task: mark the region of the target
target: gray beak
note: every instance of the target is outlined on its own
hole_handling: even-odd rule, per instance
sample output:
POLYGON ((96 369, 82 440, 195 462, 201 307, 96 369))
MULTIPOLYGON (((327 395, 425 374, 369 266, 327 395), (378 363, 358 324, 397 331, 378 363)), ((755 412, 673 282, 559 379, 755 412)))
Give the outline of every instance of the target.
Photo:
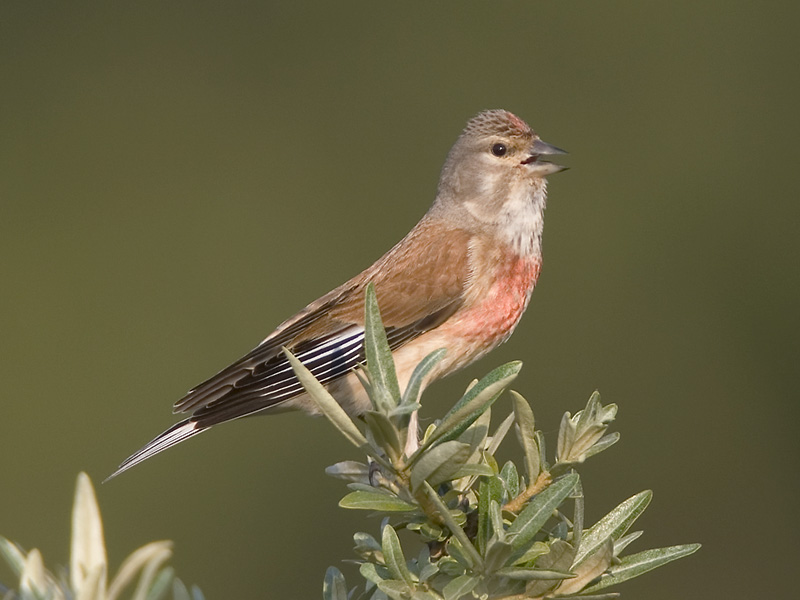
POLYGON ((563 155, 568 153, 566 151, 543 141, 540 139, 536 139, 530 149, 531 155, 521 162, 527 166, 533 174, 540 176, 544 176, 559 172, 568 169, 567 167, 539 160, 541 155, 563 155))
POLYGON ((531 153, 541 155, 564 155, 569 153, 564 150, 552 145, 545 142, 540 139, 536 139, 531 148, 531 153))

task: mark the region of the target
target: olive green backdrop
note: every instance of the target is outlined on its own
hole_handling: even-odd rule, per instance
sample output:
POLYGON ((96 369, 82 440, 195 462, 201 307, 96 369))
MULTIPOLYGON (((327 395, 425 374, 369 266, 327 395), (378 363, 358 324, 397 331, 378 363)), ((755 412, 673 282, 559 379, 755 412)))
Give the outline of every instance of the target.
MULTIPOLYGON (((250 349, 286 316, 365 267, 398 240, 429 207, 445 154, 468 118, 483 108, 507 108, 527 119, 547 142, 569 149, 571 170, 552 178, 546 223, 544 270, 530 307, 512 341, 470 369, 428 390, 426 415, 442 415, 470 379, 507 360, 526 363, 515 387, 533 401, 540 427, 554 435, 562 411, 579 409, 595 388, 620 408, 621 443, 583 468, 590 519, 641 489, 654 488, 656 498, 640 523, 647 533, 635 548, 702 541, 701 553, 620 588, 627 598, 787 597, 797 553, 798 283, 798 9, 789 3, 736 1, 375 3, 338 2, 2 3, 0 10, 0 373, 2 434, 0 534, 42 550, 49 565, 67 562, 70 505, 75 476, 85 469, 97 483, 130 453, 174 421, 169 409, 184 391, 250 349)), ((379 521, 336 508, 344 486, 322 474, 326 464, 357 456, 324 421, 285 415, 228 424, 146 463, 98 490, 113 566, 138 545, 158 538, 175 540, 177 572, 213 599, 319 598, 324 569, 351 557, 352 531, 377 531, 379 521)))

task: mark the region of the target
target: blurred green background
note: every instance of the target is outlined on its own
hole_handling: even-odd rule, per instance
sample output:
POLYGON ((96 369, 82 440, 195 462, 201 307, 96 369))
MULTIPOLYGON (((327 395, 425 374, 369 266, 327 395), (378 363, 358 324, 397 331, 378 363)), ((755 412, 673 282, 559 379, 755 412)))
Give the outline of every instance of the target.
MULTIPOLYGON (((544 270, 528 312, 511 341, 475 366, 428 390, 427 416, 443 414, 470 379, 514 358, 526 364, 515 386, 533 402, 539 425, 552 437, 563 411, 580 409, 594 388, 621 407, 617 426, 623 441, 584 468, 588 518, 595 519, 640 489, 654 488, 656 498, 640 523, 647 533, 634 549, 702 541, 701 553, 619 588, 629 598, 788 597, 797 556, 798 382, 798 136, 797 7, 791 3, 681 0, 676 2, 243 3, 1 3, 0 8, 0 367, 3 457, 0 463, 0 534, 43 551, 48 564, 66 563, 71 497, 77 471, 86 470, 97 484, 125 457, 173 422, 170 404, 189 388, 253 347, 282 319, 366 266, 404 235, 430 205, 445 154, 468 118, 484 108, 508 108, 528 120, 546 141, 570 150, 570 171, 552 178, 546 223, 544 270)), ((170 451, 98 489, 112 565, 147 540, 175 539, 177 574, 201 586, 209 598, 319 598, 325 567, 351 557, 352 531, 377 531, 379 523, 335 506, 345 488, 322 473, 326 464, 358 456, 325 422, 293 414, 233 423, 170 451)))

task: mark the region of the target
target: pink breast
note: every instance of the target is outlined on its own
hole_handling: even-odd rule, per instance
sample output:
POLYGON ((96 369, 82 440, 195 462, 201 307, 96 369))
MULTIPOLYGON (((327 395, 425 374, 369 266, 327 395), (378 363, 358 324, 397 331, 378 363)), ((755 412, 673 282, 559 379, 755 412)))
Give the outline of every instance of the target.
POLYGON ((495 266, 492 281, 482 300, 465 315, 468 324, 464 332, 494 338, 500 343, 512 332, 526 308, 540 271, 540 262, 527 258, 519 258, 495 266))

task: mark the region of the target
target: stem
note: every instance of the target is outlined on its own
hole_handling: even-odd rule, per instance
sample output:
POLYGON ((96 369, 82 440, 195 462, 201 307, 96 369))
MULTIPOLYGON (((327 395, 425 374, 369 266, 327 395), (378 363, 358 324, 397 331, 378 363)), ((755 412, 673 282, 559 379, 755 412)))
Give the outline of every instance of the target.
POLYGON ((540 473, 535 481, 530 484, 527 488, 516 497, 503 506, 501 510, 515 513, 519 512, 530 498, 539 493, 549 486, 552 481, 552 476, 550 472, 545 470, 540 473))

